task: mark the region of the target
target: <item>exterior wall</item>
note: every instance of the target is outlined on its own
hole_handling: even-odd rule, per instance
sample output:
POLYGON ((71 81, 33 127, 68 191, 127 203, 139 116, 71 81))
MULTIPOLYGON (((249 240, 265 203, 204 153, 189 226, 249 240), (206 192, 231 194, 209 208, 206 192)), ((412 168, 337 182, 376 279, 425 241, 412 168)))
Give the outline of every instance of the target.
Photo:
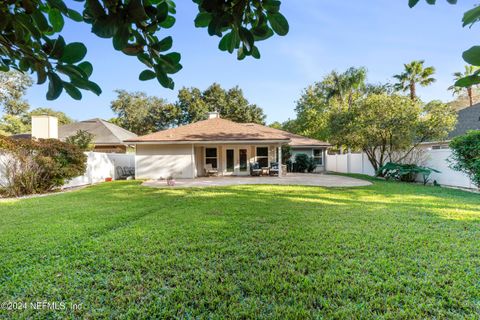
POLYGON ((316 149, 320 149, 322 150, 322 154, 323 160, 322 165, 317 165, 316 172, 325 171, 326 169, 326 160, 327 162, 326 155, 326 149, 321 147, 315 148, 310 147, 308 148, 297 147, 293 147, 292 146, 291 151, 292 157, 291 155, 290 161, 294 162, 296 154, 305 154, 310 157, 314 156, 313 155, 313 150, 316 149))
POLYGON ((172 175, 175 178, 193 178, 195 175, 196 169, 194 165, 195 156, 194 154, 192 144, 184 145, 144 145, 138 144, 136 148, 135 164, 136 168, 136 179, 165 179, 172 175))
POLYGON ((192 153, 192 144, 184 145, 144 145, 140 144, 136 146, 135 166, 136 164, 136 179, 165 179, 170 176, 177 178, 190 178, 205 175, 205 148, 217 148, 217 169, 220 175, 225 175, 229 174, 238 175, 249 175, 250 171, 250 163, 256 162, 256 147, 268 147, 269 151, 269 163, 276 161, 277 145, 243 145, 239 144, 225 145, 197 145, 193 147, 193 155, 192 153), (226 150, 231 148, 235 149, 235 171, 232 173, 226 171, 226 163, 225 154, 226 150), (239 171, 238 149, 247 149, 247 171, 239 171))

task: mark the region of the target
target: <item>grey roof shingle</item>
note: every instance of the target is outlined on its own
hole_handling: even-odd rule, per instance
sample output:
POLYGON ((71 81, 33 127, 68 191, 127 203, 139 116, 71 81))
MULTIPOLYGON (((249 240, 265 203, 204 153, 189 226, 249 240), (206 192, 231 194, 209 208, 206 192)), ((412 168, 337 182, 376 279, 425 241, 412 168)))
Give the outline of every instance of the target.
POLYGON ((464 134, 470 130, 480 130, 480 102, 470 107, 462 109, 458 113, 458 120, 457 124, 455 128, 449 135, 448 140, 453 138, 464 134))
POLYGON ((93 143, 97 145, 124 145, 124 140, 135 138, 137 135, 114 124, 98 118, 77 122, 59 127, 59 140, 65 140, 69 136, 74 135, 79 130, 88 131, 94 135, 94 139, 93 143))

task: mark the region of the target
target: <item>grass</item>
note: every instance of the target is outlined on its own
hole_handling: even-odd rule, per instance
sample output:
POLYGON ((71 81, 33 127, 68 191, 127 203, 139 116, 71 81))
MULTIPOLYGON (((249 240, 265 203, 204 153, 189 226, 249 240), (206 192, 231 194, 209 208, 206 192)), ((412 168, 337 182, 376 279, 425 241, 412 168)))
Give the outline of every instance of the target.
POLYGON ((0 317, 23 318, 60 318, 71 317, 94 318, 274 318, 283 319, 318 318, 369 318, 404 319, 421 318, 478 319, 480 312, 480 195, 462 191, 378 181, 373 186, 357 188, 331 188, 284 186, 245 186, 198 189, 153 189, 140 186, 138 182, 122 182, 106 183, 67 194, 0 203, 0 301, 31 302, 35 301, 62 302, 66 304, 63 310, 33 310, 0 311, 0 317), (72 310, 71 303, 82 303, 81 310, 72 310))

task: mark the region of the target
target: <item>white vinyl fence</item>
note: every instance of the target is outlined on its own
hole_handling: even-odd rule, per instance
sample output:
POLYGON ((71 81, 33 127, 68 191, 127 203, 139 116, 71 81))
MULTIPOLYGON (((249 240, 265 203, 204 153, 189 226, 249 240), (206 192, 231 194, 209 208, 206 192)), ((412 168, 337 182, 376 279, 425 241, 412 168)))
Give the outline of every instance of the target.
MULTIPOLYGON (((442 185, 466 188, 476 188, 470 179, 464 174, 450 169, 448 160, 451 154, 450 149, 440 149, 438 150, 425 150, 427 157, 427 161, 424 165, 437 170, 441 173, 432 173, 431 177, 431 181, 435 180, 442 185)), ((375 176, 375 171, 364 153, 354 153, 350 154, 344 154, 326 155, 326 171, 344 173, 353 173, 366 174, 371 176, 375 176)))
POLYGON ((87 152, 87 166, 85 174, 71 180, 62 187, 67 188, 102 182, 107 178, 117 179, 127 175, 134 175, 135 154, 129 154, 101 153, 97 152, 87 152))

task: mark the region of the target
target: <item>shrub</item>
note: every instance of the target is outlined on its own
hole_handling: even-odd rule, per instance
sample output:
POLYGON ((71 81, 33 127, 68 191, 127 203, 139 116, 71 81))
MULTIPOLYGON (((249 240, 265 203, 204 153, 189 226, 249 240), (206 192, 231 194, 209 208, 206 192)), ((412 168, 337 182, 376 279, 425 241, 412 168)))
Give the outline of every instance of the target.
POLYGON ((384 176, 387 180, 392 179, 407 182, 415 182, 418 175, 422 175, 423 184, 425 185, 429 182, 431 173, 434 172, 439 173, 439 171, 432 168, 420 166, 413 164, 403 164, 397 163, 389 162, 384 165, 377 170, 377 175, 384 176))
POLYGON ((93 134, 85 130, 78 130, 75 134, 66 138, 65 142, 78 146, 82 151, 89 151, 94 149, 94 144, 92 143, 94 138, 93 134))
POLYGON ((0 136, 0 155, 2 159, 3 181, 1 181, 2 191, 6 196, 18 196, 31 194, 48 192, 63 185, 67 180, 83 174, 86 168, 86 157, 83 153, 77 146, 53 139, 26 140, 28 139, 13 140, 6 137, 0 136))
POLYGON ((462 172, 468 175, 474 184, 478 187, 480 187, 480 130, 469 131, 464 135, 453 138, 449 145, 452 151, 452 155, 450 161, 451 162, 450 167, 455 170, 462 172))
POLYGON ((295 165, 294 167, 296 172, 302 172, 302 173, 306 171, 311 172, 313 171, 314 167, 312 169, 312 165, 314 165, 313 160, 314 159, 310 157, 306 154, 300 153, 295 155, 295 165))

